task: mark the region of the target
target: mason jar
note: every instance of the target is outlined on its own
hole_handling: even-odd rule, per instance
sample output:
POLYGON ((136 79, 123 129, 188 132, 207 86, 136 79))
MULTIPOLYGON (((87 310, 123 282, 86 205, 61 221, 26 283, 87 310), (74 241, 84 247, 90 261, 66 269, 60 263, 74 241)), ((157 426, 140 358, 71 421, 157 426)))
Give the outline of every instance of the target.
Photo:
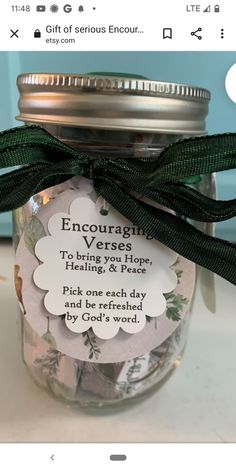
MULTIPOLYGON (((14 211, 14 243, 16 251, 15 284, 21 311, 23 360, 35 382, 63 401, 83 406, 104 407, 129 402, 156 390, 180 364, 186 342, 196 281, 195 265, 151 238, 117 212, 95 191, 92 180, 78 176, 33 195, 25 206, 14 211), (59 262, 55 251, 60 238, 53 225, 60 214, 65 215, 59 262), (117 268, 119 274, 106 271, 106 267, 117 268), (64 314, 58 300, 67 307, 64 314), (50 297, 50 309, 45 301, 50 297), (142 329, 136 329, 141 319, 142 329), (148 309, 151 305, 153 310, 150 316, 148 309), (127 331, 127 318, 130 324, 127 331), (97 239, 98 247, 94 248, 97 239)), ((117 158, 151 160, 157 159, 165 147, 185 137, 204 135, 210 94, 207 90, 187 85, 149 80, 144 77, 95 73, 86 75, 52 74, 22 74, 17 81, 20 94, 18 119, 28 125, 38 124, 54 136, 76 150, 111 159, 117 158)), ((198 177, 198 183, 205 194, 211 193, 212 176, 198 177)))

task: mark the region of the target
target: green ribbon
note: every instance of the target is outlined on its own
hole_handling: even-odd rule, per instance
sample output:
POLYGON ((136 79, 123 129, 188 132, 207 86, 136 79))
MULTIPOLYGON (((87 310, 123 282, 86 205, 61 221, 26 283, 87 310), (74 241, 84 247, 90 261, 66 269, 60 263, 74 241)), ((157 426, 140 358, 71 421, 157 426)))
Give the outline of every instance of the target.
POLYGON ((61 183, 75 176, 82 176, 93 179, 95 190, 108 202, 135 225, 143 229, 146 233, 186 258, 216 273, 236 285, 236 245, 204 234, 182 218, 164 210, 152 206, 152 202, 156 202, 191 220, 210 222, 218 222, 234 217, 236 213, 236 200, 224 202, 210 199, 182 182, 188 177, 236 168, 236 133, 186 139, 173 144, 163 150, 158 158, 153 160, 130 158, 129 159, 104 157, 98 153, 87 153, 72 148, 60 141, 38 126, 24 126, 0 133, 0 168, 16 166, 25 166, 0 176, 0 211, 7 211, 24 205, 31 196, 47 188, 61 183), (150 200, 150 204, 139 199, 140 195, 150 200))

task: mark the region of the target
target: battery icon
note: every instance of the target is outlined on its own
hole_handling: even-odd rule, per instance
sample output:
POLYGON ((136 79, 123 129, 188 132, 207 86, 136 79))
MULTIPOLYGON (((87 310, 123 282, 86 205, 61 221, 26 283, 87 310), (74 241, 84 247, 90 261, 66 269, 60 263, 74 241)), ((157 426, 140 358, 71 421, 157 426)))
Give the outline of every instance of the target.
POLYGON ((36 11, 39 12, 45 12, 46 10, 46 6, 44 5, 37 5, 36 7, 36 11))

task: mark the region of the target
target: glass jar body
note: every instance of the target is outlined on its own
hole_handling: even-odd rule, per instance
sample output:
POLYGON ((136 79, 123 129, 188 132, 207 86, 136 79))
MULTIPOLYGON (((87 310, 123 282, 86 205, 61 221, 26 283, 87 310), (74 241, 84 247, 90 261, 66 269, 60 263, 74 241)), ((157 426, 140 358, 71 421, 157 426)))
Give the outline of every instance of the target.
MULTIPOLYGON (((181 285, 181 278, 192 282, 191 297, 186 295, 183 280, 181 288, 181 294, 170 294, 167 298, 167 305, 172 314, 176 299, 179 310, 178 314, 181 320, 176 323, 176 328, 160 343, 148 351, 140 352, 140 356, 122 361, 101 363, 97 357, 96 338, 90 329, 84 336, 84 341, 90 353, 90 362, 71 357, 56 349, 49 333, 42 337, 37 334, 25 318, 24 307, 21 290, 22 282, 19 276, 19 266, 15 267, 15 278, 17 294, 22 310, 21 316, 22 328, 23 357, 29 371, 36 382, 64 401, 85 406, 96 407, 111 406, 138 398, 158 388, 169 375, 179 364, 186 343, 189 324, 191 307, 195 284, 195 265, 189 262, 185 266, 185 259, 178 258, 174 269, 181 285)), ((73 147, 82 150, 114 157, 157 159, 162 148, 182 137, 177 135, 139 133, 115 131, 115 132, 81 128, 45 125, 47 130, 61 140, 73 147)), ((16 249, 24 232, 25 228, 47 203, 71 187, 78 185, 79 177, 57 186, 47 189, 32 197, 25 206, 15 211, 13 216, 14 226, 14 242, 16 249)))

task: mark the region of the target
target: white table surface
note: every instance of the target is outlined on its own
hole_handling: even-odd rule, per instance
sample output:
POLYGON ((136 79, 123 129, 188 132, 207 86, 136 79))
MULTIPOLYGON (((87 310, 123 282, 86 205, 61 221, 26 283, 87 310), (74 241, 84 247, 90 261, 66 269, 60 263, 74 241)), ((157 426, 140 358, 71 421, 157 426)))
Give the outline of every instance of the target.
POLYGON ((195 302, 188 344, 181 365, 163 387, 151 397, 125 410, 92 413, 69 407, 51 397, 33 383, 21 359, 18 312, 13 283, 13 251, 10 242, 0 242, 0 249, 0 423, 0 442, 236 442, 236 288, 219 277, 216 281, 217 295, 217 314, 208 313, 198 290, 195 302))

